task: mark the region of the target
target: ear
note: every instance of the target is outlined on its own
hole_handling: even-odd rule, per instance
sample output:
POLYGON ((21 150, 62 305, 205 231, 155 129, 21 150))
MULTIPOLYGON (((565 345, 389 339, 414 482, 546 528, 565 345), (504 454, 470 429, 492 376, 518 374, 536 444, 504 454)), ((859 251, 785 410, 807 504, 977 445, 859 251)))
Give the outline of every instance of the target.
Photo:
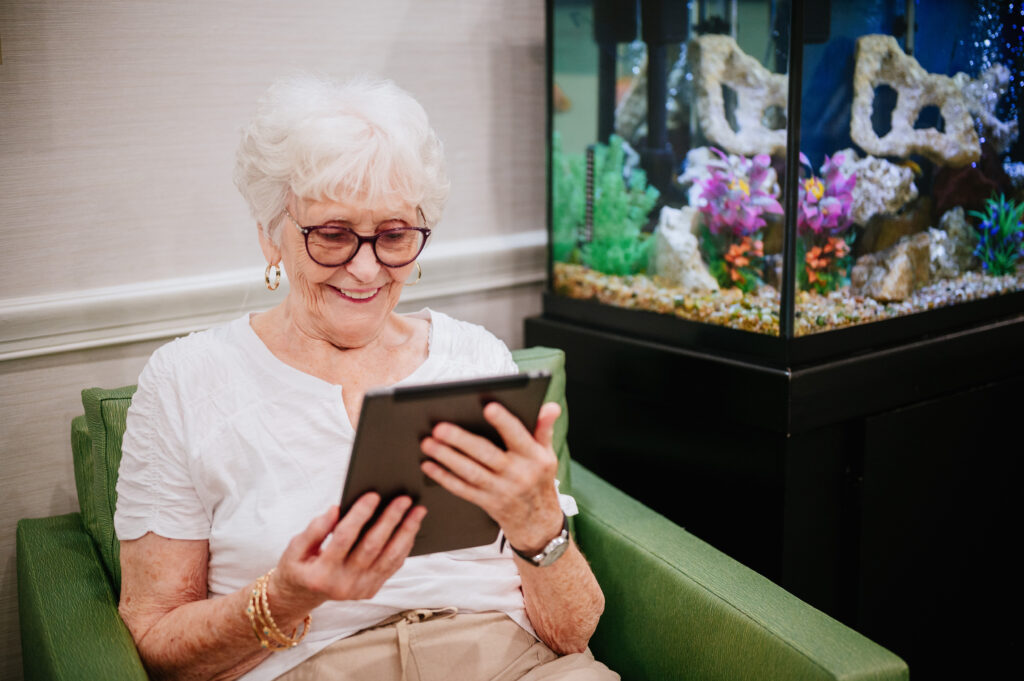
POLYGON ((258 225, 258 232, 260 247, 268 264, 275 265, 280 263, 282 258, 281 250, 279 246, 273 242, 266 232, 262 225, 258 225))

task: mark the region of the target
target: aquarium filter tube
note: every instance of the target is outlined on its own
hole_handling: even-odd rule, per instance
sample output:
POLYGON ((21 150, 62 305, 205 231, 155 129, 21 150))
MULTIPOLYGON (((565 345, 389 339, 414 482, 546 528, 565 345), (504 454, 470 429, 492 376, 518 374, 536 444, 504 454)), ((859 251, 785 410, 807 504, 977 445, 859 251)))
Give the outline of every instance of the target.
POLYGON ((585 244, 591 243, 593 239, 593 219, 594 197, 594 156, 595 150, 593 145, 589 145, 586 150, 585 205, 585 213, 584 228, 582 234, 582 242, 585 244))
POLYGON ((641 30, 643 39, 647 46, 648 62, 647 105, 647 141, 640 154, 652 185, 664 191, 672 187, 675 161, 667 130, 667 82, 668 76, 667 45, 685 43, 688 38, 688 11, 685 3, 669 0, 641 0, 641 30))
POLYGON ((637 31, 638 0, 593 0, 593 32, 595 42, 598 46, 598 140, 606 144, 614 132, 616 99, 617 59, 618 44, 631 42, 636 39, 637 31))

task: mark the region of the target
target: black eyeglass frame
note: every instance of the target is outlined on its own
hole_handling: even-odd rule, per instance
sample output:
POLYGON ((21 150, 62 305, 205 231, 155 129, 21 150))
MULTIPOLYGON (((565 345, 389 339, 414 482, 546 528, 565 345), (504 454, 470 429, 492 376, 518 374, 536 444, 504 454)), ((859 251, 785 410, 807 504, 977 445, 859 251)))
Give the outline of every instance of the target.
POLYGON ((383 230, 371 236, 363 236, 348 227, 325 225, 303 227, 288 210, 284 208, 284 212, 303 235, 307 254, 312 261, 321 266, 331 268, 343 266, 352 261, 358 253, 364 243, 369 243, 376 259, 383 266, 391 268, 397 268, 406 266, 414 262, 422 252, 426 245, 428 239, 432 232, 429 228, 408 226, 383 230), (321 229, 346 230, 352 234, 357 240, 357 245, 350 256, 342 262, 337 264, 325 264, 316 259, 311 252, 308 243, 310 234, 321 229), (417 252, 410 260, 400 264, 387 264, 379 256, 376 249, 378 240, 381 236, 398 231, 417 231, 423 234, 423 239, 417 252))

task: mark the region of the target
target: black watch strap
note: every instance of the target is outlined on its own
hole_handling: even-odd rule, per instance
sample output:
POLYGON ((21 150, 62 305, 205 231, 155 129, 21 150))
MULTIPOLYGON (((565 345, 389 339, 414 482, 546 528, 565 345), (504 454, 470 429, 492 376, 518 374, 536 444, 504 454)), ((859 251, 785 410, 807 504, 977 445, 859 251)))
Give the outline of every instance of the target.
POLYGON ((543 567, 551 564, 564 553, 568 546, 569 542, 568 522, 565 514, 563 511, 563 520, 561 529, 558 535, 548 541, 542 549, 538 552, 533 554, 524 552, 509 544, 509 546, 520 558, 537 566, 543 567))

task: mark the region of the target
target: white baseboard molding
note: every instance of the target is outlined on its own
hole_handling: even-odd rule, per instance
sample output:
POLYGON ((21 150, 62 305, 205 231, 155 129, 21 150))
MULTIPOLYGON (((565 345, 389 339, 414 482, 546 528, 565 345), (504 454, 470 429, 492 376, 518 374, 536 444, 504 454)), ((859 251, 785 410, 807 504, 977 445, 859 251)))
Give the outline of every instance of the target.
MULTIPOLYGON (((0 300, 0 361, 177 336, 235 318, 248 311, 267 309, 279 302, 288 289, 286 279, 275 293, 265 289, 262 266, 208 275, 30 297, 0 300)), ((418 302, 424 304, 442 298, 543 282, 546 276, 546 231, 536 231, 431 244, 420 258, 424 275, 417 285, 404 288, 401 303, 418 302)))

